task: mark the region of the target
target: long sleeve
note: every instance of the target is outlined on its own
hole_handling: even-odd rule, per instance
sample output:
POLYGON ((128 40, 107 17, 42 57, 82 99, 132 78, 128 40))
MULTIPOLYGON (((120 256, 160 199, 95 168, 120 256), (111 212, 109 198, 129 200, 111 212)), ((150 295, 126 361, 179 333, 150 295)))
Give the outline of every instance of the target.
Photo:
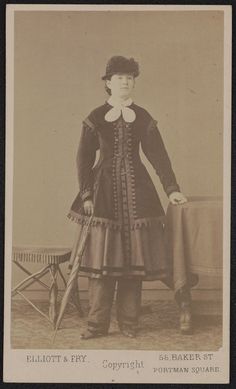
POLYGON ((175 175, 172 168, 171 163, 164 144, 160 133, 156 124, 157 122, 151 118, 146 130, 143 134, 141 142, 142 149, 145 155, 154 168, 156 172, 159 177, 163 187, 168 197, 173 191, 180 191, 179 185, 177 183, 175 175))
POLYGON ((77 165, 78 178, 80 190, 80 196, 83 201, 87 199, 92 197, 93 193, 93 175, 92 168, 95 162, 96 156, 96 151, 99 147, 98 135, 96 130, 94 126, 87 118, 83 123, 82 131, 80 139, 79 146, 76 159, 77 165))

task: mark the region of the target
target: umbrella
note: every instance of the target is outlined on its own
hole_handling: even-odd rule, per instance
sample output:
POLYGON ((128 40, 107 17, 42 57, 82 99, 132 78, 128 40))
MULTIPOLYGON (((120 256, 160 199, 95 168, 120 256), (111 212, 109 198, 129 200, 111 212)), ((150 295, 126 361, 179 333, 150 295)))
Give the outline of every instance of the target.
POLYGON ((80 246, 76 254, 75 250, 73 250, 71 256, 76 255, 72 265, 72 259, 71 257, 70 264, 72 266, 65 290, 61 303, 60 308, 55 327, 54 337, 53 338, 53 343, 60 325, 67 305, 69 301, 70 296, 74 289, 75 283, 77 280, 79 269, 83 255, 86 245, 87 239, 89 235, 89 232, 92 221, 93 215, 91 215, 85 228, 84 228, 82 236, 79 238, 80 242, 80 246))

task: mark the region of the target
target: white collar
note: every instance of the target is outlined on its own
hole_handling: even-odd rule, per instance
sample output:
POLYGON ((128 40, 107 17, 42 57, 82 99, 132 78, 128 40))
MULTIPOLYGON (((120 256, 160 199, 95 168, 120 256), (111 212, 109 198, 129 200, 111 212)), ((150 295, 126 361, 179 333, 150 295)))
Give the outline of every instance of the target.
POLYGON ((122 102, 118 101, 113 97, 111 96, 107 101, 113 108, 110 109, 105 115, 105 120, 108 122, 112 122, 116 120, 122 115, 125 121, 130 123, 134 121, 136 117, 136 115, 133 109, 129 108, 128 108, 133 102, 131 98, 129 98, 126 100, 122 102))

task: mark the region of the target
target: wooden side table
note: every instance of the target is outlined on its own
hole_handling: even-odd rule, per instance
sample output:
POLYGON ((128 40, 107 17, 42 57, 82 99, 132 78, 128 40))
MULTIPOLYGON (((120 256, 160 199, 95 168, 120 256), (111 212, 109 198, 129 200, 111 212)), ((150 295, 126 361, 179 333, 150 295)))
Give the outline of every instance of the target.
MULTIPOLYGON (((48 320, 55 326, 57 318, 57 297, 62 297, 58 291, 57 279, 59 274, 65 286, 66 286, 66 281, 61 271, 60 266, 63 262, 69 261, 71 254, 71 250, 63 248, 43 247, 24 247, 13 247, 12 259, 13 263, 23 271, 28 276, 12 288, 12 297, 18 294, 38 312, 48 320), (43 312, 27 297, 23 293, 23 291, 36 282, 49 291, 49 310, 48 315, 43 312), (26 268, 26 263, 39 263, 44 265, 39 271, 32 273, 26 268), (46 274, 50 274, 50 285, 41 280, 46 274)), ((80 304, 78 286, 76 285, 72 295, 72 300, 70 303, 77 308, 77 309, 81 317, 83 313, 80 304)))

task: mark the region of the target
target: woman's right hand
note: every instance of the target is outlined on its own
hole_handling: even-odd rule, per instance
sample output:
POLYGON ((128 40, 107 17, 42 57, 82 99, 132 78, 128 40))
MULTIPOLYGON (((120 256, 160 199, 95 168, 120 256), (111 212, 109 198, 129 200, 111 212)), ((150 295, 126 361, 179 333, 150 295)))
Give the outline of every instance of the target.
POLYGON ((85 214, 89 216, 93 214, 94 210, 94 208, 93 201, 91 200, 85 200, 84 203, 84 208, 85 214))

